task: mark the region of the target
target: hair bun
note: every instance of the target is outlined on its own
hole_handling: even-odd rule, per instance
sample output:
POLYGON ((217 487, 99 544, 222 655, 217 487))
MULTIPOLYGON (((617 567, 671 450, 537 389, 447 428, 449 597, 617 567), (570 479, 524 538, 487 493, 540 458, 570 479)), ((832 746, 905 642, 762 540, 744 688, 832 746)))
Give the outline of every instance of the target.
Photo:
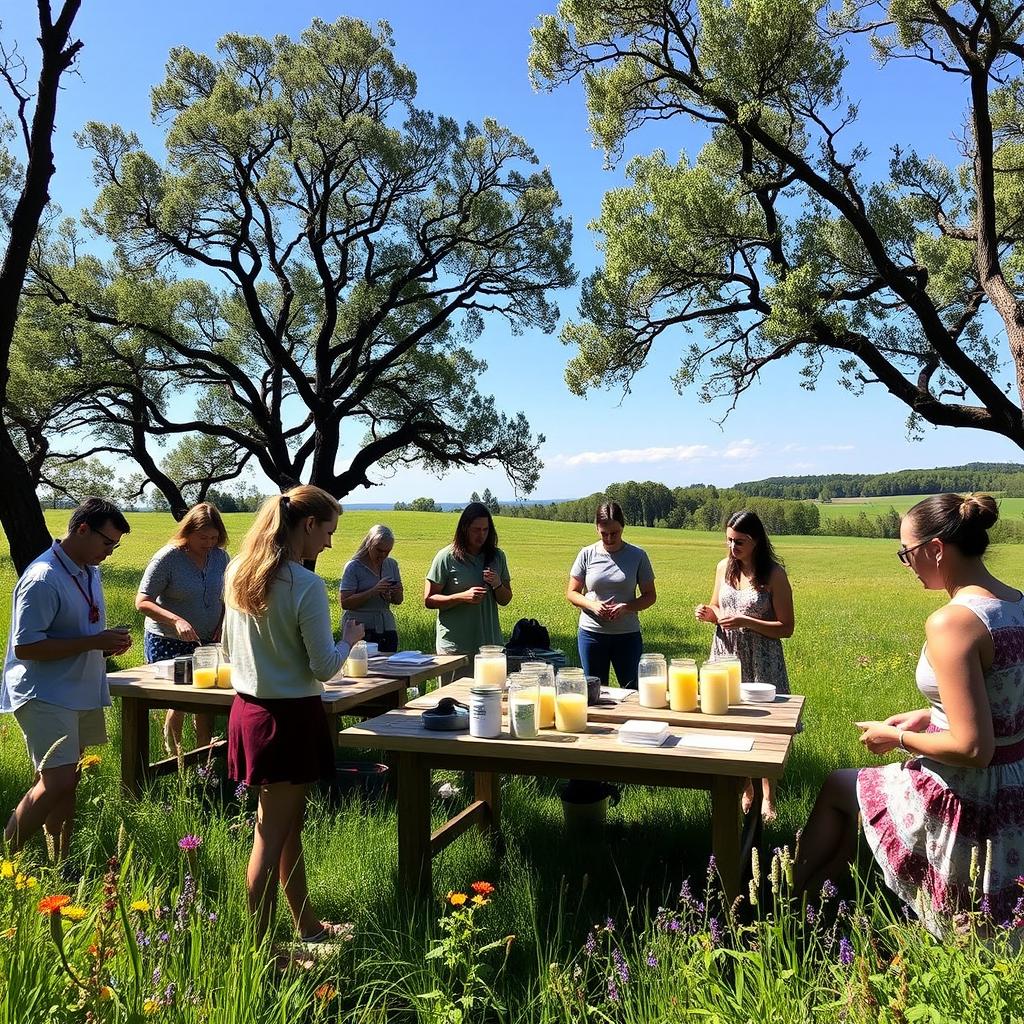
POLYGON ((992 527, 999 518, 999 511, 996 501, 991 495, 978 493, 963 495, 959 509, 960 518, 963 522, 978 526, 986 530, 992 527))

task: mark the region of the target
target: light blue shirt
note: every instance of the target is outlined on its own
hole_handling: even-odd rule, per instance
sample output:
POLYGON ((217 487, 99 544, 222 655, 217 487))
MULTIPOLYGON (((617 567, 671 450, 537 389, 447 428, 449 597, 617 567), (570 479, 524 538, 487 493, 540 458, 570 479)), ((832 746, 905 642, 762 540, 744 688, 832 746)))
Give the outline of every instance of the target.
POLYGON ((15 647, 49 639, 77 638, 97 634, 105 629, 105 607, 98 567, 79 567, 56 543, 29 565, 15 586, 10 631, 0 695, 0 711, 12 711, 34 699, 76 710, 96 709, 111 704, 106 674, 106 662, 102 651, 94 650, 55 660, 20 660, 15 657, 15 647), (99 611, 98 621, 90 623, 87 597, 91 586, 92 601, 99 611))

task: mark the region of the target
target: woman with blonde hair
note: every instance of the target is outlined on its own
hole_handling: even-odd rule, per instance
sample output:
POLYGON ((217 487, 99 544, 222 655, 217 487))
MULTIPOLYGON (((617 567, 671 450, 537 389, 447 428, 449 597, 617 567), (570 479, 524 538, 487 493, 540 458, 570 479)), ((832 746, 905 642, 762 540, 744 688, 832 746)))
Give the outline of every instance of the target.
POLYGON ((343 611, 342 628, 348 621, 359 622, 364 626, 366 639, 377 643, 381 652, 396 652, 398 648, 397 624, 391 608, 402 603, 404 594, 398 563, 390 557, 395 541, 393 531, 385 525, 375 524, 366 534, 353 557, 345 566, 340 584, 340 604, 343 611))
MULTIPOLYGON (((223 595, 225 571, 229 560, 225 548, 229 538, 219 511, 212 503, 204 502, 193 507, 184 517, 169 542, 154 555, 144 573, 135 601, 136 609, 145 613, 144 652, 147 663, 191 655, 199 645, 219 642, 224 610, 223 595)), ((174 755, 181 745, 185 712, 172 710, 166 713, 164 728, 165 745, 168 753, 174 755)), ((195 714, 196 744, 204 747, 211 742, 214 714, 195 714)))
POLYGON ((308 785, 334 773, 334 755, 322 699, 322 683, 340 671, 352 644, 362 638, 363 626, 349 622, 339 643, 333 640, 329 600, 323 579, 302 564, 329 548, 342 510, 336 500, 320 487, 300 486, 265 501, 227 572, 226 609, 223 644, 232 661, 232 677, 236 695, 231 709, 228 731, 228 768, 231 778, 259 790, 258 814, 247 874, 249 907, 256 919, 258 934, 263 934, 274 918, 278 882, 283 889, 297 930, 304 941, 325 941, 342 933, 342 926, 321 921, 310 907, 301 838, 308 785))

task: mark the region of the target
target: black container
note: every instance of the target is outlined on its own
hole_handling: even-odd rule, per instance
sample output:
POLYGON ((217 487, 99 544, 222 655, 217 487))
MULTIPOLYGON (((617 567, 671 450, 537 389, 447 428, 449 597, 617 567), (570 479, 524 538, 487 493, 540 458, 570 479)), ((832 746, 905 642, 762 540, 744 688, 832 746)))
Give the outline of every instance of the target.
POLYGON ((192 659, 190 655, 186 657, 176 657, 174 660, 174 671, 173 680, 175 685, 191 685, 193 681, 192 666, 192 659))
POLYGON ((587 684, 587 703, 591 706, 597 705, 601 700, 601 677, 590 675, 585 676, 587 684))
POLYGON ((329 788, 331 797, 338 802, 354 799, 363 803, 369 803, 386 795, 389 770, 387 765, 369 762, 339 760, 336 763, 334 777, 329 788))

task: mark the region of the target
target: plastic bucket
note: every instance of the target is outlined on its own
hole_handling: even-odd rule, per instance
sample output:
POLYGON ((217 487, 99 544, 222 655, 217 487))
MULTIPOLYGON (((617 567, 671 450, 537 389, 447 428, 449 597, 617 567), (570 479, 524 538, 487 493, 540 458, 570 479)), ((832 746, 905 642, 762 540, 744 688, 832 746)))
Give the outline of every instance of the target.
POLYGON ((569 780, 562 789, 561 797, 566 829, 581 832, 600 830, 606 824, 608 808, 618 803, 620 796, 619 788, 608 783, 579 780, 569 780))
POLYGON ((386 791, 389 769, 387 765, 378 763, 355 761, 344 761, 338 760, 335 767, 335 776, 331 787, 332 795, 339 800, 356 799, 363 801, 370 801, 383 796, 386 791))

